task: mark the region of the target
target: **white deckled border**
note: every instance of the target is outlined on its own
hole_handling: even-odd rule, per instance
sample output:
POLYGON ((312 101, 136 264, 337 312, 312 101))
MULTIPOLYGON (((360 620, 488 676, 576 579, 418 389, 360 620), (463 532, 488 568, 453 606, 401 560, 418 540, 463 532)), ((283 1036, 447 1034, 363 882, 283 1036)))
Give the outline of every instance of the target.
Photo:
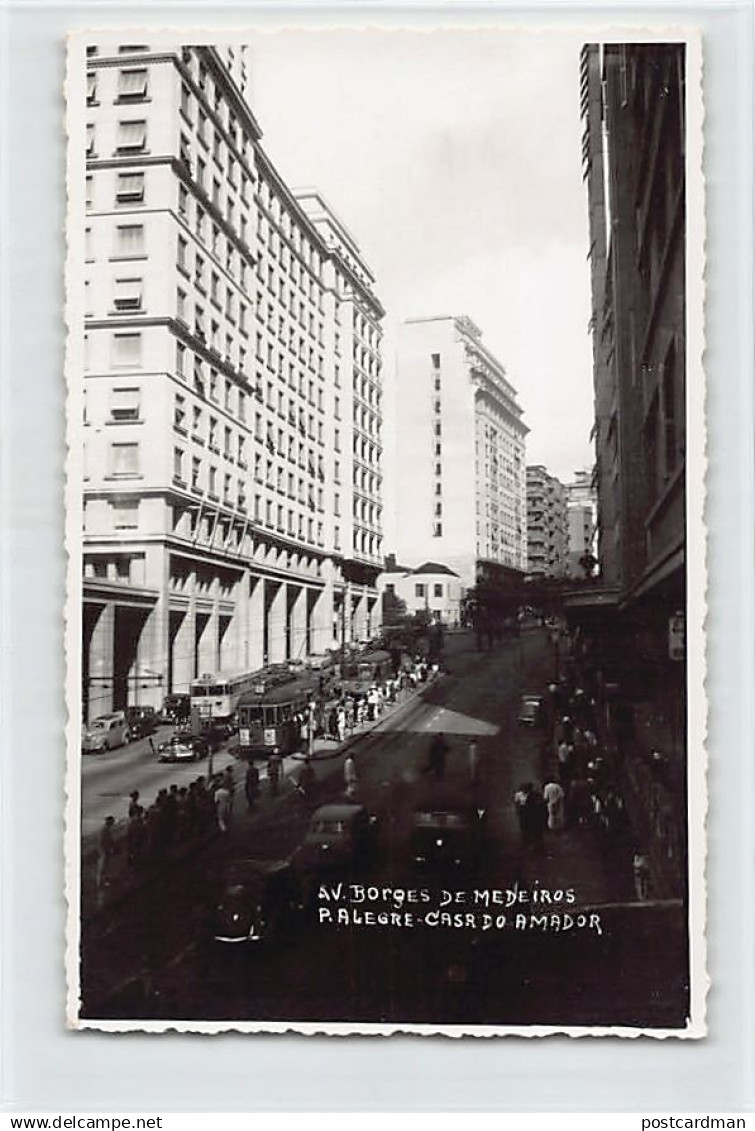
POLYGON ((67 1027, 108 1032, 255 1033, 345 1036, 387 1036, 398 1033, 452 1037, 602 1037, 699 1038, 706 1035, 706 1000, 710 982, 706 970, 706 901, 707 730, 706 653, 707 568, 705 494, 707 464, 704 306, 705 300, 705 185, 703 171, 703 46, 699 28, 643 20, 642 24, 560 23, 543 15, 541 26, 509 23, 505 18, 480 25, 446 12, 436 29, 402 20, 321 23, 251 24, 245 27, 191 27, 105 26, 76 32, 69 37, 65 88, 67 149, 67 198, 65 291, 67 412, 66 417, 67 466, 65 486, 67 578, 65 625, 67 728, 65 851, 67 1027), (367 35, 372 30, 397 34, 533 35, 560 33, 580 42, 684 42, 686 46, 686 303, 687 699, 688 831, 689 921, 691 988, 690 1018, 685 1029, 647 1029, 619 1026, 528 1026, 379 1024, 316 1022, 219 1022, 82 1020, 79 1016, 80 879, 81 857, 80 830, 81 802, 80 758, 81 676, 80 631, 82 605, 81 589, 83 354, 84 292, 84 197, 86 82, 85 45, 93 36, 126 32, 131 39, 148 33, 149 42, 180 36, 182 43, 250 43, 250 37, 289 30, 312 32, 356 29, 367 35))

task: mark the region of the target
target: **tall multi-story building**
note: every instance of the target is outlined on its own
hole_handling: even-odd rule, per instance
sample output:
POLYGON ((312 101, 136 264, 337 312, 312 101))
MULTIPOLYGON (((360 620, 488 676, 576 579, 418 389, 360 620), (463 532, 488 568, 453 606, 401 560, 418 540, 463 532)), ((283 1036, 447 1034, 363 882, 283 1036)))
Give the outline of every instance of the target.
POLYGON ((566 485, 567 508, 568 572, 570 576, 577 578, 592 576, 597 559, 596 553, 597 515, 597 495, 593 480, 593 473, 584 469, 575 472, 573 481, 566 485))
POLYGON ((374 582, 381 568, 381 306, 357 244, 316 192, 294 193, 268 159, 246 93, 251 75, 247 49, 130 45, 105 40, 87 49, 86 232, 83 690, 88 715, 135 702, 157 704, 169 691, 185 691, 197 674, 245 669, 322 650, 343 637, 366 637, 378 626, 379 608, 374 582))
POLYGON ((599 543, 602 578, 620 589, 623 601, 666 590, 672 607, 684 599, 685 295, 684 252, 685 159, 684 154, 684 46, 661 44, 586 46, 582 56, 582 101, 585 126, 583 149, 589 204, 593 306, 593 331, 599 543))
POLYGON ((591 250, 597 497, 601 583, 592 600, 572 610, 592 642, 594 658, 622 700, 624 753, 622 784, 636 825, 638 841, 647 843, 653 867, 664 888, 677 893, 684 884, 683 845, 686 809, 683 772, 686 763, 684 634, 686 525, 685 510, 685 47, 681 43, 586 45, 581 56, 581 95, 584 120, 583 161, 588 194, 591 250), (663 784, 647 769, 650 762, 666 766, 663 784))
POLYGON ((568 536, 566 490, 558 478, 549 474, 544 465, 531 465, 526 468, 527 532, 527 569, 530 576, 558 578, 566 576, 568 572, 568 536))
POLYGON ((429 560, 442 562, 458 574, 465 589, 474 586, 478 579, 526 571, 525 427, 515 391, 499 361, 482 345, 482 333, 469 318, 448 316, 407 320, 400 328, 397 359, 396 481, 397 489, 395 552, 400 560, 415 564, 429 560))

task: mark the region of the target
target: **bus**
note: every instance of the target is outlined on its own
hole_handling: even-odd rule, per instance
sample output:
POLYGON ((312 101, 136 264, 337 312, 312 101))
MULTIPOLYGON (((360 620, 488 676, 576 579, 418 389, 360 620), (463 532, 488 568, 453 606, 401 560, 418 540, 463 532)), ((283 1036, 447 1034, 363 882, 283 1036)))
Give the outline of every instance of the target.
POLYGON ((393 671, 391 654, 384 650, 373 650, 341 661, 340 666, 339 684, 342 693, 361 695, 366 694, 374 684, 382 681, 391 675, 393 671))
POLYGON ((238 724, 239 756, 246 760, 277 754, 286 756, 302 749, 301 721, 308 716, 311 704, 315 701, 318 687, 317 676, 308 675, 280 684, 249 691, 240 698, 237 708, 238 724))
POLYGON ((207 672, 191 683, 190 690, 190 709, 196 711, 202 720, 218 720, 229 721, 235 713, 240 697, 260 683, 261 673, 257 672, 229 673, 213 675, 207 672))

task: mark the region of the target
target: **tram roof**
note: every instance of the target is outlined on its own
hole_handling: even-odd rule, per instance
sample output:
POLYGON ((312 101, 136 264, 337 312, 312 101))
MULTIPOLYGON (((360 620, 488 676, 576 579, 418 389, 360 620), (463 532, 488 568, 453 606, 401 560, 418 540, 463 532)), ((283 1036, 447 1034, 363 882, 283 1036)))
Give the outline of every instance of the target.
POLYGON ((310 675, 305 677, 300 677, 282 684, 267 687, 261 691, 250 691, 241 696, 239 700, 239 706, 252 705, 264 705, 284 703, 309 694, 316 690, 318 686, 318 678, 310 675))

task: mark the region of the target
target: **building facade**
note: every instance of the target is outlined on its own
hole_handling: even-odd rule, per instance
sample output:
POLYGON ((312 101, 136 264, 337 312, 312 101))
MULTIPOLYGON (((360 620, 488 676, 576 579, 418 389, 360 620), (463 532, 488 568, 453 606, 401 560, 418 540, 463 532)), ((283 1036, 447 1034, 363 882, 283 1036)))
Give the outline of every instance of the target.
POLYGON ((586 45, 581 56, 581 94, 584 123, 583 158, 589 208, 594 372, 598 549, 604 608, 591 620, 590 608, 575 609, 587 636, 591 635, 597 661, 616 687, 624 715, 624 783, 641 836, 646 837, 657 872, 676 891, 683 882, 684 774, 686 751, 683 626, 685 605, 685 47, 677 43, 586 45), (652 756, 654 764, 669 767, 662 783, 651 777, 644 760, 652 756))
POLYGON ((597 552, 597 495, 593 480, 593 474, 585 469, 575 472, 573 481, 566 485, 567 512, 568 560, 568 574, 575 578, 584 578, 593 575, 598 562, 597 552))
POLYGON ((565 487, 557 477, 550 475, 543 465, 531 465, 526 468, 527 530, 527 568, 529 576, 560 578, 568 575, 568 534, 567 499, 565 487))
POLYGON ((458 627, 460 623, 462 588, 459 575, 440 562, 426 562, 414 569, 392 566, 378 577, 378 589, 381 594, 388 593, 405 603, 407 615, 425 612, 435 621, 447 627, 458 627))
POLYGON ((83 699, 87 717, 134 702, 157 705, 169 691, 185 691, 197 674, 244 670, 322 650, 346 638, 367 638, 378 626, 376 578, 381 568, 381 320, 383 312, 357 245, 322 199, 310 190, 298 197, 269 161, 247 97, 251 63, 245 48, 128 45, 104 40, 87 50, 84 492, 83 699))
POLYGON ((463 588, 473 587, 481 574, 503 576, 526 571, 525 426, 516 393, 502 366, 483 345, 481 332, 468 317, 437 317, 409 320, 400 327, 397 360, 399 414, 396 427, 396 473, 397 479, 396 556, 405 562, 442 561, 460 576, 463 588))

